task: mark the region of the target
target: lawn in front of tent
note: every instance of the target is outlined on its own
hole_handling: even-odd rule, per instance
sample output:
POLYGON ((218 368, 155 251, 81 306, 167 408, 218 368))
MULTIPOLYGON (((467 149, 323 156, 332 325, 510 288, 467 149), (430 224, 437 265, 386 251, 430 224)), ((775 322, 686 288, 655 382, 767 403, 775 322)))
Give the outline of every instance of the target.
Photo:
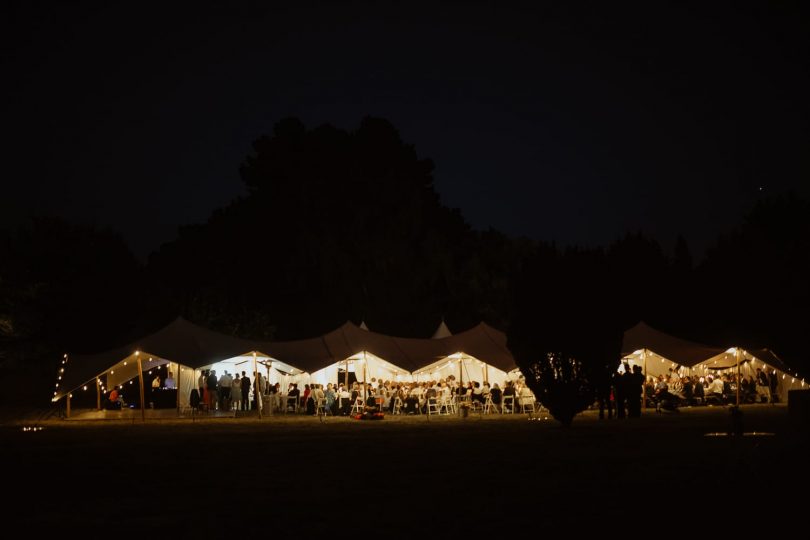
POLYGON ((623 517, 652 526, 674 513, 699 520, 713 516, 739 516, 741 527, 748 509, 786 513, 799 509, 790 488, 807 484, 807 441, 791 423, 786 405, 743 406, 744 437, 730 436, 731 414, 726 407, 686 408, 668 415, 646 410, 641 419, 599 421, 594 410, 579 415, 569 430, 550 419, 529 419, 528 415, 449 417, 387 417, 380 421, 363 421, 342 417, 281 416, 234 418, 141 419, 139 411, 125 411, 126 417, 100 420, 32 420, 32 415, 2 424, 0 456, 8 469, 25 473, 15 484, 5 512, 43 532, 100 532, 118 526, 128 534, 160 531, 159 535, 226 534, 240 521, 243 530, 296 536, 356 530, 358 536, 403 536, 466 528, 480 534, 541 527, 560 531, 600 522, 607 527, 623 517))

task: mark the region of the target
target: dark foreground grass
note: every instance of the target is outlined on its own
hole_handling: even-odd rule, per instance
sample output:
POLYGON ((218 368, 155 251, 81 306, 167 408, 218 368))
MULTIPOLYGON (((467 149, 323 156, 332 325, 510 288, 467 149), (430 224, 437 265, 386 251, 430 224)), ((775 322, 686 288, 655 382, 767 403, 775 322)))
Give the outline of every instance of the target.
POLYGON ((807 502, 807 443, 790 425, 786 407, 753 406, 744 409, 745 431, 774 433, 770 436, 708 437, 704 434, 730 430, 730 413, 724 408, 685 409, 678 415, 645 414, 641 419, 599 422, 591 411, 579 416, 568 430, 551 421, 530 421, 526 417, 390 418, 376 422, 334 418, 288 418, 104 422, 46 421, 41 432, 23 431, 25 420, 3 425, 0 458, 13 477, 4 513, 29 531, 105 535, 116 529, 124 537, 146 534, 153 537, 230 536, 253 534, 310 538, 321 536, 399 538, 429 537, 449 531, 472 538, 521 536, 542 537, 544 532, 584 533, 595 529, 615 535, 648 536, 661 526, 674 533, 703 536, 714 525, 726 534, 772 525, 774 515, 804 525, 810 506, 807 502))

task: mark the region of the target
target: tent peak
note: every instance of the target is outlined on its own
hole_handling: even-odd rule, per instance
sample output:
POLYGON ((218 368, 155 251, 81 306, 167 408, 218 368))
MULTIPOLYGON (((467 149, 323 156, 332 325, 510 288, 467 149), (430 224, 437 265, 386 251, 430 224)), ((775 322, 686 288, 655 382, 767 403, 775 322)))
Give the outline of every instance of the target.
POLYGON ((432 336, 432 339, 439 339, 449 337, 453 335, 447 326, 443 317, 441 322, 432 336))

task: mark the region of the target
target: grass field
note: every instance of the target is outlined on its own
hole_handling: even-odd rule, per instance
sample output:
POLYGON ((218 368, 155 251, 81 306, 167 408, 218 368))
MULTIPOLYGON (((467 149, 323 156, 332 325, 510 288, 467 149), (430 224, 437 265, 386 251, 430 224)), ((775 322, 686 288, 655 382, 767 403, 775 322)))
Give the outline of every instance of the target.
POLYGON ((726 530, 752 531, 760 515, 795 520, 803 527, 810 505, 806 499, 808 442, 790 422, 786 406, 743 407, 747 437, 705 435, 731 430, 729 410, 721 407, 684 409, 678 414, 645 413, 640 419, 599 421, 591 410, 577 417, 572 428, 562 430, 554 420, 530 420, 524 415, 512 417, 387 417, 381 421, 361 421, 344 418, 284 417, 163 420, 87 421, 50 420, 37 423, 41 431, 23 431, 35 415, 8 419, 0 428, 2 462, 17 480, 8 483, 12 495, 6 504, 7 516, 26 523, 26 531, 96 533, 119 530, 123 536, 148 533, 158 537, 209 534, 228 536, 256 531, 269 536, 321 536, 427 537, 449 530, 464 536, 521 536, 524 529, 534 538, 542 531, 618 530, 627 525, 637 532, 661 526, 675 533, 687 523, 708 527, 718 519, 726 530))

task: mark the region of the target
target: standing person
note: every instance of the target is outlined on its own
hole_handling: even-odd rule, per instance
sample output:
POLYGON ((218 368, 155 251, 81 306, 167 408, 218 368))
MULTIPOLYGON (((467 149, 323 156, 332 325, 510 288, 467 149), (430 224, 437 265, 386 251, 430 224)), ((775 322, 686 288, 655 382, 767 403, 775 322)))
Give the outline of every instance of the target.
POLYGON ((607 418, 612 420, 613 416, 612 387, 609 372, 604 374, 600 375, 596 385, 596 391, 599 410, 599 419, 602 420, 605 418, 605 412, 607 409, 607 418))
POLYGON ((251 382, 245 371, 242 371, 241 384, 242 401, 241 406, 241 410, 245 411, 249 410, 249 401, 251 382))
POLYGON ((201 370, 200 375, 198 379, 198 383, 199 395, 203 402, 207 405, 207 395, 205 391, 206 385, 207 371, 201 370))
POLYGON ((223 410, 230 410, 231 400, 231 391, 233 379, 226 369, 219 380, 220 400, 220 408, 223 410))
POLYGON ((211 396, 211 392, 209 388, 208 381, 210 374, 209 370, 205 370, 202 378, 203 392, 202 396, 203 396, 204 409, 208 410, 210 407, 211 396))
POLYGON ((324 393, 325 401, 325 405, 332 415, 335 415, 335 406, 337 395, 335 391, 332 383, 328 383, 326 389, 324 393))
POLYGON ((760 401, 764 398, 766 402, 771 402, 770 382, 766 373, 760 368, 756 368, 756 385, 758 397, 758 401, 760 401))
POLYGON ((253 409, 260 410, 262 406, 262 396, 265 390, 264 380, 260 372, 254 372, 254 377, 253 392, 254 396, 253 403, 253 409))
POLYGON ((158 395, 161 385, 161 380, 159 374, 152 380, 151 391, 151 403, 152 407, 156 406, 158 395))
POLYGON ((769 377, 769 383, 771 403, 779 403, 778 384, 778 377, 776 371, 773 369, 769 377))
MULTIPOLYGON (((642 386, 645 381, 641 366, 635 365, 632 369, 632 373, 629 374, 628 385, 625 391, 627 400, 628 417, 633 418, 637 418, 641 416, 641 408, 642 386)), ((626 373, 624 377, 628 376, 626 373)))
MULTIPOLYGON (((613 375, 613 391, 615 402, 617 418, 622 419, 626 418, 626 403, 624 375, 617 370, 613 375)), ((627 374, 629 370, 629 366, 625 363, 625 374, 627 374)))
POLYGON ((241 405, 242 397, 241 383, 242 383, 238 372, 237 372, 232 383, 231 388, 231 397, 232 403, 234 410, 239 410, 241 405))
POLYGON ((210 370, 208 376, 206 380, 207 385, 209 394, 209 401, 208 405, 209 409, 213 411, 217 408, 218 402, 218 380, 215 370, 210 370))

